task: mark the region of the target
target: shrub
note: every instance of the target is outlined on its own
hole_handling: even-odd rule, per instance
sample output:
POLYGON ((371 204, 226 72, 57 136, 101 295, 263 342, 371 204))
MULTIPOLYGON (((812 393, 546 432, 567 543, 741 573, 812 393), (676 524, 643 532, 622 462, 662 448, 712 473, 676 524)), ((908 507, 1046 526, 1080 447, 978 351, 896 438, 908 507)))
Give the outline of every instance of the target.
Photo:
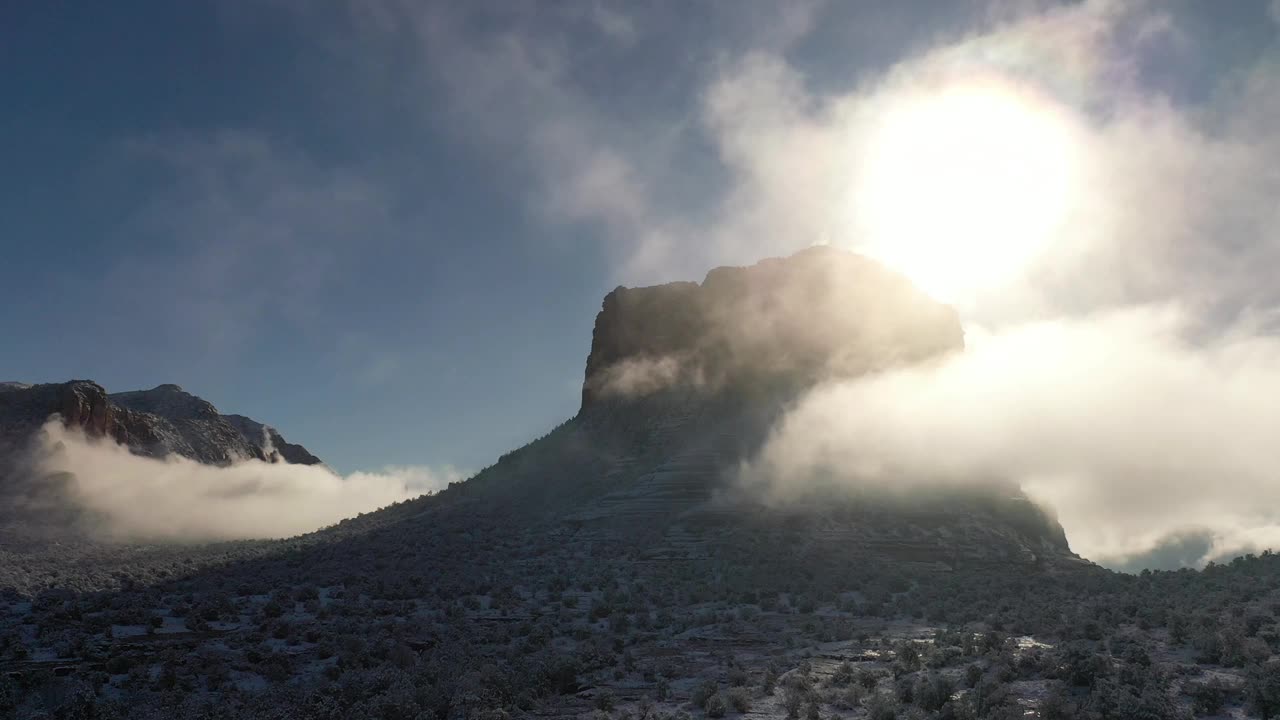
POLYGON ((725 700, 719 692, 716 692, 707 697, 703 704, 703 708, 707 716, 711 718, 723 718, 727 711, 727 705, 725 700))
POLYGON ((778 679, 777 672, 771 665, 765 672, 762 684, 762 689, 765 695, 773 695, 778 679))
POLYGON ((727 695, 728 703, 736 713, 745 713, 749 711, 751 706, 751 700, 748 691, 742 687, 735 687, 730 690, 727 695))
POLYGON ((947 677, 932 671, 928 676, 918 679, 914 691, 915 703, 922 709, 928 712, 937 712, 947 702, 954 691, 954 685, 947 677))
POLYGON ((846 686, 853 682, 855 675, 854 669, 848 661, 844 661, 836 668, 831 677, 831 684, 839 686, 846 686))
POLYGON ((710 697, 718 693, 718 686, 714 681, 706 680, 697 687, 693 692, 691 696, 691 703, 696 707, 703 707, 710 697))
POLYGON ((1280 716, 1280 660, 1273 660, 1260 667, 1256 665, 1249 668, 1245 690, 1251 708, 1264 720, 1280 716))
POLYGON ((897 702, 891 697, 884 694, 875 694, 870 697, 866 703, 867 717, 871 720, 895 720, 897 713, 897 702))
POLYGON ((1204 682, 1188 683, 1185 687, 1185 692, 1192 700, 1193 708, 1197 715, 1216 715, 1225 703, 1228 696, 1228 690, 1221 680, 1214 678, 1204 682))

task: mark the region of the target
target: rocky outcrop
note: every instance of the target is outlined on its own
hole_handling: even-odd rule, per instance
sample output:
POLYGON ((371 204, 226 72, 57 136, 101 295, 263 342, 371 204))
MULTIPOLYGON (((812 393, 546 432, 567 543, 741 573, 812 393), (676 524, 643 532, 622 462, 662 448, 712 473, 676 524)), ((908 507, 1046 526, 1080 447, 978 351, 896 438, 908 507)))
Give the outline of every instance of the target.
POLYGON ((108 436, 128 445, 133 439, 130 432, 145 437, 145 425, 127 411, 123 411, 112 406, 104 389, 95 382, 84 380, 74 380, 59 384, 26 385, 19 383, 6 383, 6 391, 0 394, 0 435, 11 445, 35 432, 52 415, 60 415, 67 427, 76 427, 93 437, 108 436))
POLYGON ((604 399, 629 399, 672 388, 705 394, 754 392, 765 386, 790 395, 823 378, 853 377, 880 369, 913 363, 964 349, 963 331, 954 310, 927 297, 902 276, 862 256, 828 247, 813 247, 786 258, 765 260, 750 267, 722 267, 711 270, 702 283, 681 282, 634 289, 619 287, 606 296, 595 323, 582 394, 583 410, 604 399))
POLYGON ((114 405, 151 419, 158 441, 150 444, 135 443, 131 445, 140 454, 159 456, 177 454, 208 464, 226 464, 244 459, 271 460, 271 455, 259 440, 250 440, 220 414, 212 404, 172 384, 163 384, 149 390, 117 393, 108 396, 114 405))
POLYGON ((968 565, 1040 567, 1079 566, 1058 522, 1009 483, 988 483, 959 490, 939 487, 896 494, 845 483, 781 506, 740 479, 739 470, 756 456, 787 407, 814 383, 931 361, 964 350, 963 332, 955 312, 927 297, 899 275, 866 258, 830 248, 811 248, 788 258, 767 260, 746 268, 715 268, 701 284, 687 282, 610 292, 596 320, 578 415, 547 436, 505 456, 493 467, 450 491, 458 497, 534 519, 537 534, 552 533, 592 552, 623 553, 654 562, 731 556, 750 546, 786 553, 797 547, 826 547, 834 555, 953 568, 968 565))
POLYGON ((287 442, 275 428, 268 426, 242 415, 233 414, 221 416, 234 427, 250 442, 259 444, 272 461, 282 460, 287 463, 309 465, 322 464, 321 460, 312 454, 303 446, 287 442))
POLYGON ((235 420, 220 414, 212 404, 171 384, 161 385, 150 390, 108 394, 102 386, 87 380, 75 380, 63 383, 28 385, 7 382, 0 396, 0 456, 19 453, 50 417, 59 416, 66 426, 80 429, 90 437, 105 437, 127 446, 136 454, 154 457, 163 457, 176 454, 202 463, 222 465, 245 459, 315 464, 320 461, 300 446, 287 443, 274 431, 262 432, 263 425, 242 416, 235 416, 235 420), (241 429, 256 426, 251 433, 241 429))

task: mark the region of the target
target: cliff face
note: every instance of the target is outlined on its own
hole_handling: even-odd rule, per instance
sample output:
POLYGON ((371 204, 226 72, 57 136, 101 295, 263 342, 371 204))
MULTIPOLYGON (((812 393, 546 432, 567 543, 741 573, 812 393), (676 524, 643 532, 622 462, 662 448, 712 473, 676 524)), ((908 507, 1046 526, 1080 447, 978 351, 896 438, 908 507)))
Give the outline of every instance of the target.
POLYGON ((287 463, 308 465, 321 464, 321 460, 301 445, 287 442, 275 428, 268 426, 242 415, 230 414, 221 417, 236 428, 246 440, 259 444, 268 458, 277 458, 287 463))
POLYGON ((711 395, 770 387, 793 393, 824 378, 853 377, 879 369, 910 364, 964 349, 963 332, 954 310, 930 299, 901 276, 864 257, 827 247, 813 247, 787 258, 766 260, 749 267, 724 267, 711 270, 701 284, 685 282, 633 289, 619 287, 607 295, 596 319, 582 394, 583 410, 605 399, 629 399, 672 388, 711 395))
POLYGON ((19 383, 5 383, 4 391, 0 393, 0 437, 12 444, 23 441, 40 427, 52 414, 60 415, 67 427, 76 427, 93 437, 110 437, 123 444, 147 443, 154 440, 144 420, 130 412, 113 406, 101 386, 91 381, 74 380, 65 383, 55 384, 27 385, 19 383))
POLYGON ((953 567, 964 565, 1071 566, 1078 564, 1057 521, 1008 483, 904 493, 871 489, 838 491, 775 506, 738 479, 742 464, 753 460, 792 401, 816 382, 931 361, 964 349, 963 331, 954 311, 930 299, 898 275, 865 258, 831 248, 812 248, 787 258, 767 260, 749 267, 712 269, 703 282, 611 291, 596 319, 578 415, 547 436, 503 457, 498 463, 453 491, 458 498, 532 518, 540 536, 550 532, 573 546, 664 561, 714 556, 728 557, 754 547, 760 552, 789 552, 788 548, 823 546, 836 556, 953 567))
POLYGON ((19 453, 30 439, 51 416, 58 415, 66 426, 80 429, 91 437, 107 437, 129 447, 135 454, 158 457, 175 454, 208 464, 225 464, 244 459, 315 464, 321 462, 300 446, 287 444, 278 432, 242 416, 222 416, 212 404, 173 385, 162 385, 150 390, 108 394, 102 386, 88 380, 75 380, 64 383, 32 385, 6 382, 0 390, 0 454, 19 453))

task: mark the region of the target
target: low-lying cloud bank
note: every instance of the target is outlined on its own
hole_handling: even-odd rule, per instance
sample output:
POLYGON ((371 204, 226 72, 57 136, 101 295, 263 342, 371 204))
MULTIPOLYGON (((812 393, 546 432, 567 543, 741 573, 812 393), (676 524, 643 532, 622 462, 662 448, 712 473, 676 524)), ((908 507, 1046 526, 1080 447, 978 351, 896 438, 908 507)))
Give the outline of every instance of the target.
POLYGON ((388 467, 378 472, 356 472, 343 477, 323 466, 309 466, 248 460, 224 467, 205 465, 176 455, 162 460, 133 455, 127 448, 108 441, 90 439, 52 420, 43 429, 35 467, 41 474, 68 473, 74 478, 68 485, 71 500, 100 520, 97 529, 114 539, 196 541, 286 537, 312 531, 356 515, 442 489, 465 475, 452 467, 388 467))
POLYGON ((800 492, 818 478, 897 487, 918 482, 968 484, 996 479, 1017 481, 1035 499, 1056 510, 1076 553, 1114 568, 1198 565, 1215 558, 1280 545, 1280 469, 1274 445, 1280 429, 1280 338, 1231 332, 1197 342, 1184 314, 1172 306, 1157 306, 1022 325, 990 335, 970 330, 967 350, 936 365, 888 373, 856 381, 824 385, 813 391, 779 424, 757 461, 745 469, 746 476, 778 500, 800 492))

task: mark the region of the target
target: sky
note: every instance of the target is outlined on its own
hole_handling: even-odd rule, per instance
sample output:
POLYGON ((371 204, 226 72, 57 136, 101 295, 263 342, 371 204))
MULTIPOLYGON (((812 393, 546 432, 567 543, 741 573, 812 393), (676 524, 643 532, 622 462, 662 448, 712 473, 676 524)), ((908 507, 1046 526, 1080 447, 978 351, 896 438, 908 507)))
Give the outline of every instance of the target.
MULTIPOLYGON (((609 183, 608 158, 652 162, 675 183, 661 190, 674 215, 698 214, 719 192, 715 152, 691 123, 703 85, 726 56, 794 41, 777 33, 806 33, 808 8, 730 3, 631 7, 601 3, 264 2, 126 2, 94 8, 71 2, 6 3, 0 11, 0 158, 0 278, 7 295, 0 311, 0 376, 30 383, 89 377, 115 392, 174 382, 223 409, 268 421, 342 471, 387 464, 448 464, 475 469, 574 414, 594 315, 604 294, 617 285, 700 278, 713 264, 757 258, 691 250, 641 268, 622 209, 572 186, 609 183), (668 157, 636 157, 658 135, 668 157)), ((851 15, 850 33, 798 49, 816 66, 849 62, 858 74, 893 60, 890 38, 861 29, 851 15)), ((867 7, 868 18, 902 35, 915 32, 908 14, 867 7)), ((782 252, 809 244, 799 237, 778 240, 782 252)))
POLYGON ((1088 170, 1116 183, 1106 206, 1076 203, 1065 226, 1092 240, 1018 278, 1049 291, 1000 302, 986 289, 957 301, 967 322, 985 327, 1174 298, 1195 304, 1192 332, 1211 333, 1272 310, 1265 201, 1277 180, 1255 164, 1273 145, 1270 134, 1280 8, 1269 2, 817 2, 411 2, 404 0, 71 3, 49 0, 0 7, 0 288, 0 380, 47 382, 90 377, 115 392, 174 382, 220 407, 273 425, 344 473, 393 465, 479 469, 575 413, 594 315, 612 287, 701 278, 714 265, 748 263, 822 242, 880 251, 846 216, 866 189, 848 175, 866 149, 845 130, 938 73, 982 71, 1030 87, 1095 150, 1088 170), (1080 280, 1102 257, 1115 272, 1080 280))

